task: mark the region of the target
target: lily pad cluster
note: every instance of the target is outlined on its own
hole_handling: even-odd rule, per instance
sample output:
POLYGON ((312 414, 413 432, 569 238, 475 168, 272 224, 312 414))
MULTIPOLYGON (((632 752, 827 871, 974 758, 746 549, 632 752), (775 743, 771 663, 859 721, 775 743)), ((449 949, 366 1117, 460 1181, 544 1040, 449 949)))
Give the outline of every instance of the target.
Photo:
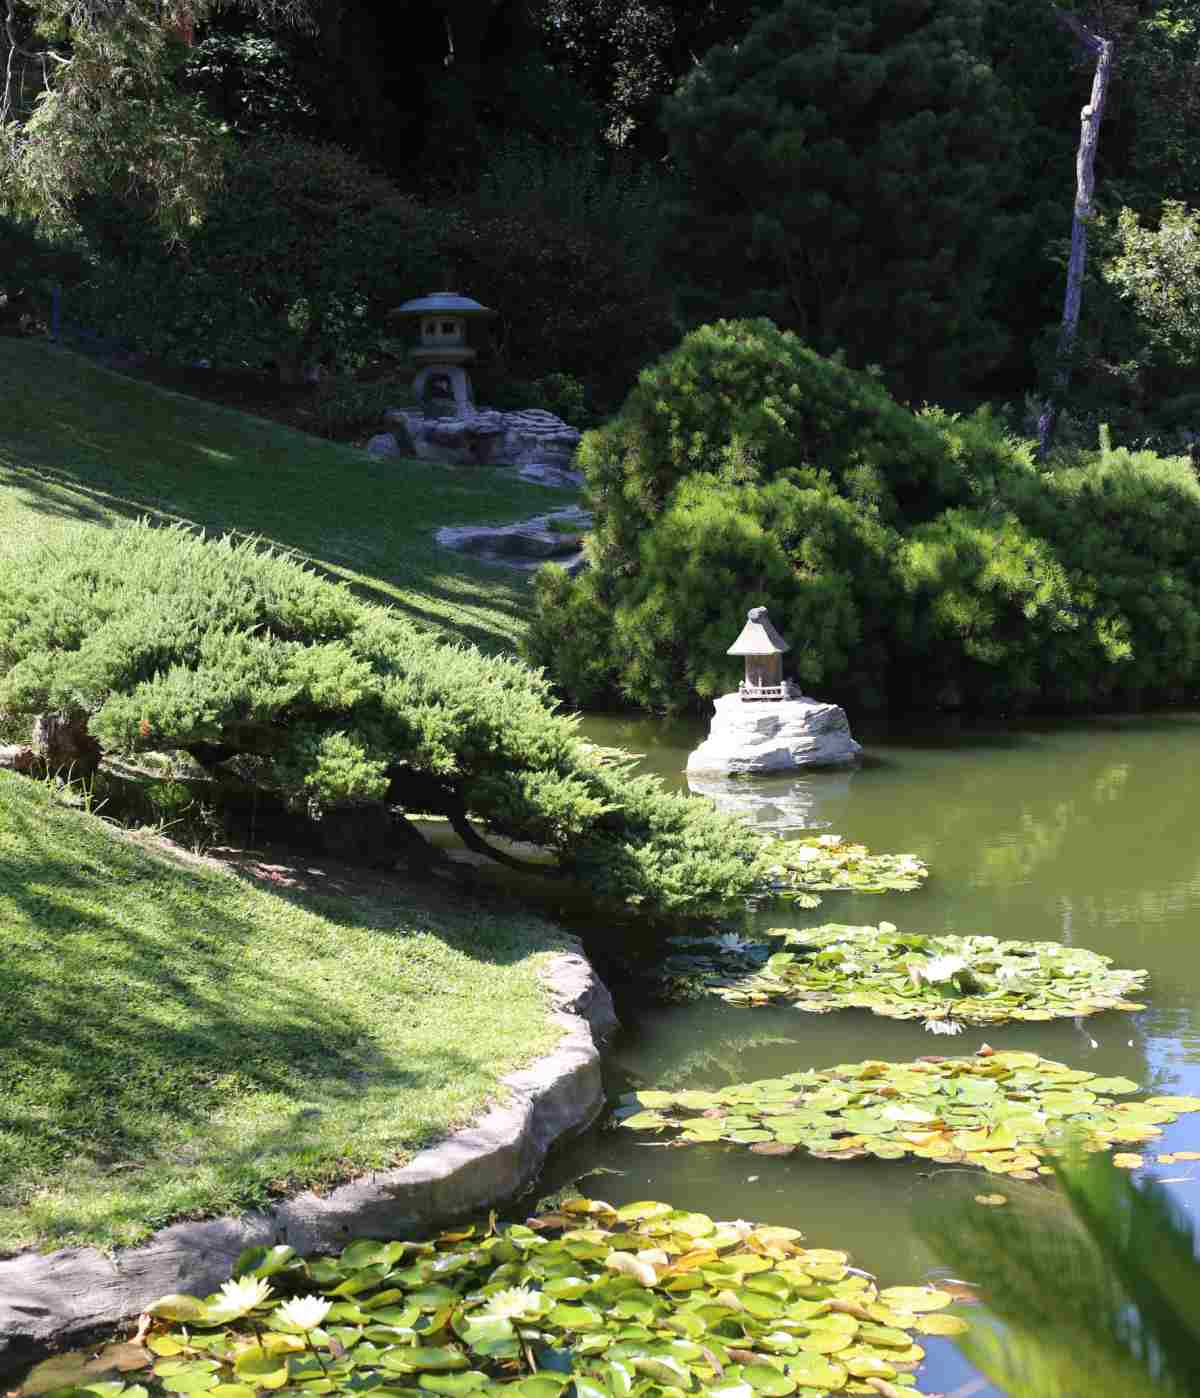
POLYGON ((1141 1101, 1119 1100, 1139 1091, 1137 1083, 1123 1077, 1103 1077, 1025 1052, 997 1052, 985 1047, 974 1057, 929 1057, 906 1063, 867 1061, 738 1085, 718 1091, 642 1092, 627 1095, 619 1112, 620 1124, 627 1129, 675 1133, 673 1144, 730 1142, 745 1145, 757 1153, 787 1155, 801 1148, 820 1158, 839 1160, 915 1157, 946 1164, 967 1164, 1025 1180, 1053 1172, 1044 1159, 1070 1135, 1080 1138, 1087 1149, 1099 1150, 1152 1140, 1181 1113, 1200 1112, 1200 1097, 1156 1096, 1141 1101))
POLYGON ((678 994, 714 993, 732 1004, 755 1006, 786 999, 801 1011, 819 1013, 854 1007, 896 1019, 925 1019, 927 1029, 952 1035, 968 1024, 983 1025, 1015 1020, 1036 1021, 1087 1015, 1110 1009, 1137 1010, 1144 1006, 1127 998, 1142 988, 1148 972, 1113 968, 1111 959, 1092 951, 1051 942, 1001 941, 991 936, 926 935, 900 932, 886 921, 877 927, 828 924, 813 929, 773 929, 771 935, 782 940, 787 950, 771 952, 768 946, 730 937, 695 939, 661 965, 660 972, 671 992, 678 994))
POLYGON ((773 892, 809 907, 819 905, 821 892, 848 891, 875 893, 912 891, 921 887, 929 872, 926 863, 913 854, 873 854, 866 845, 851 842, 836 834, 824 834, 795 840, 775 840, 771 848, 773 892))
POLYGON ((53 1398, 149 1398, 150 1391, 221 1398, 254 1398, 260 1394, 371 1394, 375 1398, 462 1398, 500 1388, 525 1398, 582 1398, 678 1398, 685 1393, 741 1398, 891 1393, 912 1387, 924 1351, 910 1333, 955 1334, 966 1322, 943 1313, 954 1297, 935 1288, 902 1286, 881 1290, 840 1251, 804 1247, 801 1233, 791 1228, 718 1221, 653 1201, 619 1207, 575 1198, 557 1213, 498 1231, 463 1229, 423 1243, 358 1241, 334 1258, 299 1259, 286 1247, 252 1249, 240 1257, 233 1278, 211 1297, 168 1296, 151 1308, 154 1325, 144 1337, 154 1369, 144 1385, 100 1384, 62 1391, 53 1398))

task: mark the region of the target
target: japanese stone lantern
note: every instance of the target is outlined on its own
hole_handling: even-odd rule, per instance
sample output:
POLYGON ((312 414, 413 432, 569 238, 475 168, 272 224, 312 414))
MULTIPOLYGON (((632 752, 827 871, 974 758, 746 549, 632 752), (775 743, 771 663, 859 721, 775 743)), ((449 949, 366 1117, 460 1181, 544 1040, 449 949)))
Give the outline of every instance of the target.
POLYGON ((743 656, 745 660, 745 678, 739 685, 738 693, 743 701, 779 701, 791 697, 790 686, 784 681, 782 673, 782 654, 791 648, 771 623, 766 607, 758 606, 749 610, 745 627, 726 654, 743 656))
POLYGON ((426 396, 453 398, 457 417, 467 417, 474 408, 474 396, 470 378, 465 367, 476 357, 476 351, 467 345, 467 320, 492 318, 498 313, 469 298, 449 291, 432 293, 406 302, 391 313, 395 316, 417 321, 419 328, 420 343, 410 351, 410 358, 419 367, 413 382, 413 392, 420 399, 426 396))

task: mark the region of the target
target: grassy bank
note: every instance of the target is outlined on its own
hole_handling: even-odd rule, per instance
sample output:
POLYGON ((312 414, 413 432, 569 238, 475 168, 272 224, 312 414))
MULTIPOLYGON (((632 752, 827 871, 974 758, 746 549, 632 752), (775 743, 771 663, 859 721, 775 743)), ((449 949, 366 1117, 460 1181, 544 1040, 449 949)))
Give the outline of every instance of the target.
POLYGON ((575 501, 572 493, 520 483, 511 471, 494 468, 455 468, 413 461, 387 461, 260 419, 120 376, 72 352, 36 340, 0 339, 0 549, 17 547, 27 533, 146 514, 185 519, 214 532, 234 530, 263 536, 353 583, 364 595, 491 650, 510 649, 523 630, 530 576, 451 553, 433 543, 432 532, 438 525, 507 522, 575 501))
POLYGON ((555 1038, 535 972, 562 935, 534 916, 444 900, 424 885, 334 868, 277 883, 165 853, 57 800, 35 782, 0 772, 0 1240, 0 1253, 26 1246, 129 1245, 170 1220, 238 1210, 279 1194, 395 1164, 469 1120, 497 1091, 501 1075, 549 1048, 555 1038))

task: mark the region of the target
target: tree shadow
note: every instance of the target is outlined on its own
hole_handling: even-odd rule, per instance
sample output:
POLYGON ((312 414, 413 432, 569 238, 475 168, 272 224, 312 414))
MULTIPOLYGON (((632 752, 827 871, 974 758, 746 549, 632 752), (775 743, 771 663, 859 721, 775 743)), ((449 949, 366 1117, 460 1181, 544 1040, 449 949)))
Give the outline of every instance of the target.
MULTIPOLYGON (((41 801, 14 799, 3 791, 6 858, 0 866, 0 908, 9 905, 14 930, 0 958, 0 1076, 11 1088, 0 1096, 1 1205, 12 1208, 55 1179, 80 1178, 93 1187, 124 1173, 206 1171, 209 1191, 248 1207, 283 1189, 348 1178, 368 1167, 340 1154, 350 1148, 321 1137, 322 1116, 341 1113, 342 1130, 359 1098, 446 1091, 465 1076, 480 1074, 480 1061, 453 1041, 421 1042, 418 1054, 403 1057, 379 1040, 376 1008, 360 999, 355 1005, 273 961, 261 924, 279 926, 286 913, 246 908, 214 886, 215 874, 187 856, 170 861, 112 830, 104 842, 64 839, 61 824, 41 801), (231 1137, 219 1123, 231 1100, 251 1097, 268 1103, 267 1117, 231 1137), (291 1181, 284 1165, 306 1160, 307 1178, 291 1181), (157 925, 138 911, 153 906, 157 925)), ((243 870, 262 898, 323 917, 296 921, 286 945, 293 957, 328 965, 330 929, 364 929, 401 949, 413 930, 427 932, 487 965, 512 965, 540 949, 524 934, 472 936, 471 916, 444 919, 418 888, 392 899, 378 881, 359 898, 348 895, 342 870, 321 890, 309 860, 307 884, 277 888, 243 870)), ((145 1223, 136 1188, 120 1187, 106 1201, 105 1227, 145 1223)), ((49 1228, 62 1238, 73 1229, 69 1189, 49 1228)), ((393 1142, 392 1157, 429 1145, 443 1130, 393 1142)), ((393 1012, 402 1012, 409 988, 392 979, 393 1012)))

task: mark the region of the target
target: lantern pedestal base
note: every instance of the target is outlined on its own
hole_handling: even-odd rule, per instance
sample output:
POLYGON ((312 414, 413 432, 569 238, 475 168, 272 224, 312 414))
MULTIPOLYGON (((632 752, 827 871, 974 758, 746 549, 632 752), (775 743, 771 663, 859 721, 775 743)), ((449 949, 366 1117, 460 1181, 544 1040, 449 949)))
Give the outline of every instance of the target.
POLYGON ((848 766, 856 763, 863 749, 851 736, 845 713, 839 706, 802 697, 770 702, 745 702, 737 692, 718 697, 708 737, 688 758, 687 773, 775 773, 807 768, 848 766))

